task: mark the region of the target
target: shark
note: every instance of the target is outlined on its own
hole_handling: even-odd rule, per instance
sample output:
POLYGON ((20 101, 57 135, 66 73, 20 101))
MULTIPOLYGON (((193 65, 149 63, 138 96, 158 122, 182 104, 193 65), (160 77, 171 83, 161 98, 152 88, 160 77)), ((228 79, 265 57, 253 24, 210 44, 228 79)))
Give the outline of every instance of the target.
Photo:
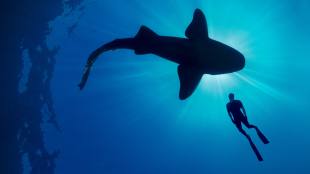
POLYGON ((207 21, 203 11, 199 9, 195 9, 191 23, 189 25, 185 31, 185 37, 183 38, 170 36, 161 36, 156 33, 146 26, 142 25, 136 35, 131 38, 116 39, 101 46, 92 52, 87 59, 82 78, 78 86, 81 90, 85 87, 92 65, 102 53, 113 50, 120 49, 126 49, 133 50, 136 55, 153 54, 170 61, 178 64, 177 71, 180 83, 179 96, 179 100, 184 100, 191 96, 197 87, 204 74, 215 75, 231 73, 239 71, 243 69, 245 65, 245 60, 244 55, 237 50, 225 44, 210 38, 208 31, 207 21))

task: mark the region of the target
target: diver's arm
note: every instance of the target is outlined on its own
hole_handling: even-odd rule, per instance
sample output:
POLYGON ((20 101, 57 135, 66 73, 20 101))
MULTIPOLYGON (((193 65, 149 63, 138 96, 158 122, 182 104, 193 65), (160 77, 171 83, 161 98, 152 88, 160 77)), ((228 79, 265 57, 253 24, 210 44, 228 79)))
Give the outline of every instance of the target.
POLYGON ((235 123, 235 122, 231 113, 227 105, 226 107, 227 111, 230 118, 233 123, 235 123))
POLYGON ((246 110, 245 109, 242 103, 243 102, 240 102, 241 106, 241 109, 245 117, 247 118, 246 110))

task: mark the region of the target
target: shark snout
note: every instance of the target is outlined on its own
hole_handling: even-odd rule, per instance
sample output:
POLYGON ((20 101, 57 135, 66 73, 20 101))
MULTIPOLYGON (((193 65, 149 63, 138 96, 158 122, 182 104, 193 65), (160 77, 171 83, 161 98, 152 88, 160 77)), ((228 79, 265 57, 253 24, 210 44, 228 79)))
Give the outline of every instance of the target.
POLYGON ((244 55, 239 52, 235 55, 235 65, 236 71, 242 70, 245 66, 245 59, 244 55))
POLYGON ((241 54, 240 58, 239 56, 239 64, 240 70, 244 68, 245 66, 245 59, 244 55, 241 54))

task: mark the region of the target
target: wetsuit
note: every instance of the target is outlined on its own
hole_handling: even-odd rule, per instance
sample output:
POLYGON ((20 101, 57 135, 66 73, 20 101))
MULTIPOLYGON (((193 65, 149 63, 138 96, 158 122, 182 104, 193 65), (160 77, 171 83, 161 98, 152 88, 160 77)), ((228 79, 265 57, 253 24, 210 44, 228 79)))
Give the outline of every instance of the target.
POLYGON ((234 122, 238 128, 241 128, 241 123, 242 123, 249 128, 250 127, 252 127, 249 123, 246 116, 241 112, 241 108, 243 108, 242 102, 239 100, 234 100, 230 102, 228 102, 226 108, 227 106, 227 111, 231 113, 233 115, 234 121, 234 122))

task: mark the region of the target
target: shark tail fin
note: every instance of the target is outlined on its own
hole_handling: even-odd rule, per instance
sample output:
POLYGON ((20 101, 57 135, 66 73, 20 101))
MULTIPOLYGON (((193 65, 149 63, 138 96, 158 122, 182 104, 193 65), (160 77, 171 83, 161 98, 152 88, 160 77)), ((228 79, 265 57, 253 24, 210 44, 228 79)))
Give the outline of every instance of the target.
POLYGON ((85 86, 89 76, 91 68, 92 67, 88 66, 86 67, 85 67, 82 78, 78 86, 79 86, 80 90, 82 90, 85 86))
POLYGON ((159 35, 156 34, 156 33, 147 27, 145 26, 141 26, 138 32, 135 37, 135 39, 141 39, 141 40, 153 38, 159 35))

